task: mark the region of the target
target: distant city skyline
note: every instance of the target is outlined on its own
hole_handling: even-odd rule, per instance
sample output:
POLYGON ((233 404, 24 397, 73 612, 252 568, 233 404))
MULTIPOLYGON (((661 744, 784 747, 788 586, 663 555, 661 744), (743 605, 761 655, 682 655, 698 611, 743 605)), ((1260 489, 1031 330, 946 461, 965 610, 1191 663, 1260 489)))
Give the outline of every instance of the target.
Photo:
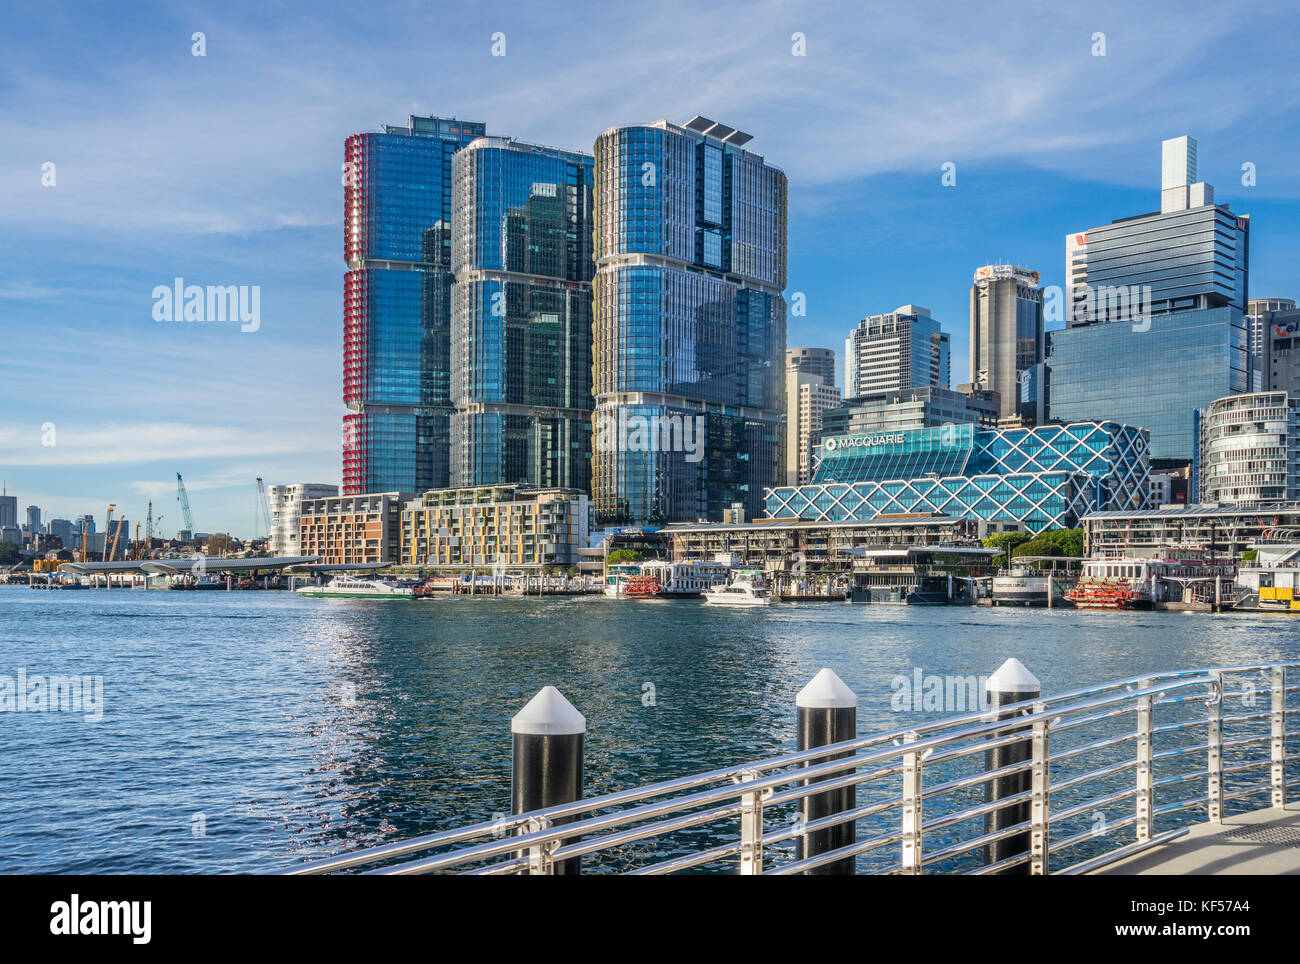
POLYGON ((1212 4, 1167 4, 1168 15, 1107 4, 1023 22, 1010 36, 986 31, 998 11, 933 11, 923 5, 850 23, 821 7, 721 4, 702 12, 662 6, 630 11, 578 3, 561 24, 542 11, 481 4, 469 10, 401 11, 383 19, 327 3, 310 19, 273 8, 199 16, 154 5, 123 15, 58 5, 10 11, 12 35, 51 39, 7 51, 0 105, 8 149, 0 170, 0 311, 5 337, 0 453, 8 493, 53 519, 102 518, 107 503, 140 520, 151 498, 168 531, 179 520, 174 473, 184 472, 198 530, 251 536, 257 515, 255 482, 339 484, 343 267, 339 258, 344 138, 417 113, 485 120, 489 132, 588 153, 605 128, 705 114, 753 133, 753 148, 790 178, 788 345, 838 349, 857 320, 910 303, 926 304, 951 336, 953 370, 968 371, 967 302, 971 271, 983 264, 1017 263, 1041 272, 1043 285, 1066 285, 1062 240, 1070 231, 1161 208, 1159 140, 1189 134, 1199 142, 1200 178, 1215 185, 1217 201, 1251 214, 1251 298, 1298 298, 1294 252, 1300 244, 1300 157, 1294 149, 1298 82, 1282 69, 1297 14, 1212 4), (184 284, 259 286, 260 325, 154 320, 151 291, 184 284), (428 44, 437 37, 438 72, 430 79, 428 44), (860 70, 863 60, 892 63, 884 74, 860 70), (204 57, 192 55, 194 32, 205 34, 204 57), (495 32, 505 34, 505 56, 492 56, 495 32), (1096 32, 1106 34, 1105 56, 1094 56, 1096 32), (585 51, 558 63, 556 49, 585 51), (1249 58, 1209 55, 1249 48, 1249 58))

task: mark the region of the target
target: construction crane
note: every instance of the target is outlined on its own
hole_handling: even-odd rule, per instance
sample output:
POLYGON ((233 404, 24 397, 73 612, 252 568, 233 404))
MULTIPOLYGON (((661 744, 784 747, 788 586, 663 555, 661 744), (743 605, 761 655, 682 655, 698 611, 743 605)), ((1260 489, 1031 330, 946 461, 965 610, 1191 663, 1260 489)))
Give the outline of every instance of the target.
POLYGON ((258 494, 258 504, 262 519, 268 539, 270 536, 272 525, 272 520, 269 505, 269 503, 262 476, 256 478, 258 494))
POLYGON ((110 503, 108 506, 105 530, 104 532, 105 538, 104 550, 101 554, 102 561, 109 561, 107 554, 109 536, 112 530, 112 518, 116 503, 110 503))
POLYGON ((112 546, 106 561, 111 561, 114 559, 123 527, 127 521, 124 514, 119 518, 112 542, 112 546))
POLYGON ((182 475, 178 471, 177 476, 177 481, 178 491, 177 498, 180 503, 185 527, 189 534, 189 538, 192 542, 195 534, 191 511, 187 493, 183 481, 182 475))
POLYGON ((145 523, 145 542, 142 547, 139 542, 139 523, 137 523, 137 558, 145 558, 151 549, 155 526, 155 522, 152 512, 152 501, 150 500, 147 506, 147 511, 145 523))
POLYGON ((88 523, 84 517, 81 524, 80 553, 80 562, 87 562, 87 547, 88 523))

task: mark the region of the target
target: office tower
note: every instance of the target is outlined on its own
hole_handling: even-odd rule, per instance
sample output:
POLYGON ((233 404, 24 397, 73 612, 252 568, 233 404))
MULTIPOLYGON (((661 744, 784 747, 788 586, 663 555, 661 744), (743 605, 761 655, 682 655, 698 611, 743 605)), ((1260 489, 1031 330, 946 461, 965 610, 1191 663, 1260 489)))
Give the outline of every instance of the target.
POLYGON ((1300 330, 1300 314, 1293 299, 1253 299, 1249 300, 1245 321, 1247 332, 1248 350, 1251 360, 1251 389, 1256 392, 1274 390, 1286 391, 1294 398, 1300 398, 1300 353, 1293 350, 1293 339, 1300 330))
POLYGON ((310 483, 299 483, 268 486, 267 493, 272 522, 268 537, 267 553, 271 556, 294 556, 302 554, 299 539, 303 501, 335 497, 339 495, 339 487, 332 484, 310 483))
POLYGON ((1086 321, 1086 306, 1087 236, 1086 232, 1075 232, 1067 235, 1065 241, 1066 253, 1064 297, 1064 320, 1067 327, 1072 326, 1078 321, 1086 321))
POLYGON ((970 390, 998 392, 1000 400, 1000 415, 1013 418, 1018 412, 1020 381, 1023 372, 1042 360, 1044 351, 1044 300, 1038 272, 1011 265, 987 265, 976 270, 970 294, 970 390))
POLYGON ((1076 313, 1068 329, 1051 333, 1048 340, 1048 410, 1053 419, 1071 421, 1092 418, 1115 419, 1150 430, 1152 465, 1162 470, 1192 463, 1197 446, 1192 414, 1225 395, 1246 391, 1251 384, 1246 324, 1249 219, 1213 202, 1213 188, 1196 181, 1196 143, 1187 137, 1165 143, 1162 161, 1161 210, 1088 229, 1084 248, 1066 255, 1082 267, 1082 294, 1075 290, 1076 313))
POLYGON ((453 230, 452 359, 451 486, 460 487, 514 483, 587 490, 590 484, 592 394, 591 390, 592 156, 495 137, 479 139, 457 153, 453 162, 453 230))
POLYGON ((864 318, 846 340, 846 375, 845 398, 851 398, 874 393, 932 386, 946 388, 950 386, 950 357, 949 336, 931 316, 928 309, 912 305, 904 305, 891 312, 864 318))
POLYGON ((776 484, 782 475, 787 207, 786 175, 743 147, 751 136, 698 116, 682 127, 666 122, 608 129, 595 142, 595 275, 593 314, 593 385, 596 398, 592 496, 599 522, 634 524, 719 518, 734 503, 742 503, 748 518, 761 512, 764 488, 776 484))
POLYGON ((970 424, 948 424, 882 433, 837 435, 823 432, 822 458, 810 485, 773 488, 767 495, 766 510, 769 518, 793 518, 832 522, 867 521, 878 517, 939 513, 991 521, 1002 519, 1023 522, 1030 531, 1076 526, 1089 512, 1146 507, 1149 491, 1146 433, 1137 427, 1110 422, 1083 422, 1027 428, 989 430, 970 424))
POLYGON ((39 507, 32 505, 26 508, 26 527, 33 535, 41 530, 41 511, 39 507))
POLYGON ((932 386, 860 396, 822 413, 821 436, 840 435, 868 435, 947 425, 972 424, 989 428, 997 427, 999 408, 994 396, 984 393, 972 395, 932 386))
POLYGON ((343 423, 343 489, 346 494, 391 490, 414 491, 446 485, 449 476, 451 233, 451 161, 455 151, 485 133, 485 124, 413 115, 406 126, 385 125, 380 132, 354 134, 346 140, 344 238, 347 269, 344 284, 344 402, 350 410, 343 423))
POLYGON ((0 527, 12 526, 17 527, 18 523, 18 518, 17 497, 4 494, 0 496, 0 527))
POLYGON ((71 549, 74 544, 74 526, 72 520, 62 519, 51 519, 47 525, 48 533, 57 537, 65 548, 71 549))
POLYGON ((788 370, 786 374, 786 403, 785 484, 792 485, 803 484, 810 480, 813 468, 813 452, 821 434, 823 413, 841 405, 840 391, 821 376, 798 370, 788 370))
POLYGON ((833 387, 839 384, 835 353, 832 349, 800 347, 796 348, 788 348, 786 352, 786 373, 796 371, 821 377, 825 385, 833 387))

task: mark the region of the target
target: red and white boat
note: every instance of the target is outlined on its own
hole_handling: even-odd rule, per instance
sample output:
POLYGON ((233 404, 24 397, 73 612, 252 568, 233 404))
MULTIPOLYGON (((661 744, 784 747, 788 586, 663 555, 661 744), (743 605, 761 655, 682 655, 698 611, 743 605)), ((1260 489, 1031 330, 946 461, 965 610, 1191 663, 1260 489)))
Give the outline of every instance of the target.
POLYGON ((1079 580, 1066 596, 1078 608, 1129 609, 1150 609, 1154 604, 1204 602, 1214 601, 1216 592, 1224 599, 1231 592, 1236 574, 1235 562, 1214 557, 1210 550, 1199 547, 1162 547, 1139 554, 1095 558, 1085 562, 1079 580))

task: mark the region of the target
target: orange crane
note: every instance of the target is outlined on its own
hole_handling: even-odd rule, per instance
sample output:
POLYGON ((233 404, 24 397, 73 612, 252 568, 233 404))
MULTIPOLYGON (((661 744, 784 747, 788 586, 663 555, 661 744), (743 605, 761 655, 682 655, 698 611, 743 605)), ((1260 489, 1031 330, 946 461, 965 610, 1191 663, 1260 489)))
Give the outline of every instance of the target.
POLYGON ((112 517, 116 504, 111 502, 108 506, 106 523, 104 535, 105 539, 104 549, 101 555, 101 561, 109 561, 107 555, 109 535, 112 529, 112 517))
POLYGON ((115 556, 123 527, 127 520, 124 514, 119 520, 113 538, 107 561, 112 561, 115 556))

